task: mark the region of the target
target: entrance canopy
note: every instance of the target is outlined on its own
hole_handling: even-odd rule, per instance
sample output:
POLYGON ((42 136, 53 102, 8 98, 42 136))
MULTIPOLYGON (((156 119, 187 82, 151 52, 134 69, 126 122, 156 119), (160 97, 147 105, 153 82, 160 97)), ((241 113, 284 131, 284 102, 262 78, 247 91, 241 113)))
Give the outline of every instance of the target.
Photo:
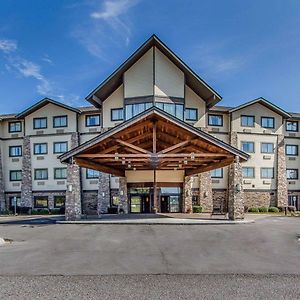
POLYGON ((214 137, 207 133, 186 123, 155 107, 153 107, 131 119, 101 134, 89 141, 67 152, 60 156, 61 163, 72 163, 74 160, 79 166, 123 177, 125 176, 125 171, 132 170, 184 170, 186 176, 197 174, 226 166, 232 163, 237 156, 242 161, 246 161, 249 156, 245 153, 214 137))

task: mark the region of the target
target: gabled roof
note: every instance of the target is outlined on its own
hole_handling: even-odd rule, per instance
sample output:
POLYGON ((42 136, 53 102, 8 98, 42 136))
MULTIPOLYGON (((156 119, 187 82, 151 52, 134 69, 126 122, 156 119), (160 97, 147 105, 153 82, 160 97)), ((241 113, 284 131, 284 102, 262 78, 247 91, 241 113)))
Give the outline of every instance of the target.
POLYGON ((267 100, 262 97, 261 97, 245 103, 241 105, 236 107, 229 110, 230 113, 233 112, 237 111, 244 108, 254 104, 258 103, 264 106, 277 113, 285 118, 290 118, 291 116, 290 114, 274 104, 267 100))
POLYGON ((222 98, 219 94, 202 79, 189 67, 171 50, 155 35, 153 35, 141 46, 118 68, 106 79, 95 89, 85 98, 94 105, 98 107, 100 106, 102 101, 103 101, 115 90, 122 84, 123 74, 147 52, 151 47, 155 46, 171 61, 185 74, 186 80, 186 84, 197 94, 207 102, 207 106, 211 107, 220 101, 222 98), (96 96, 97 100, 92 96, 96 96))
POLYGON ((40 101, 36 103, 22 112, 17 115, 16 114, 16 118, 23 118, 37 110, 50 103, 58 106, 71 111, 78 113, 80 113, 80 110, 77 109, 70 106, 66 105, 62 103, 49 98, 45 98, 40 101))

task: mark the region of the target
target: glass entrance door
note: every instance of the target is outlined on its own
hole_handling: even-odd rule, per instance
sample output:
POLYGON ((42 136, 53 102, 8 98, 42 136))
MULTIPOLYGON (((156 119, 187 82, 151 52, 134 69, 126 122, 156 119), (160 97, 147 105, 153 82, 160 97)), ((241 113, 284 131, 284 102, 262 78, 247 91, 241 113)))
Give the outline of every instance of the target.
POLYGON ((141 196, 133 196, 132 194, 130 201, 131 199, 130 208, 130 212, 133 213, 141 213, 141 196))

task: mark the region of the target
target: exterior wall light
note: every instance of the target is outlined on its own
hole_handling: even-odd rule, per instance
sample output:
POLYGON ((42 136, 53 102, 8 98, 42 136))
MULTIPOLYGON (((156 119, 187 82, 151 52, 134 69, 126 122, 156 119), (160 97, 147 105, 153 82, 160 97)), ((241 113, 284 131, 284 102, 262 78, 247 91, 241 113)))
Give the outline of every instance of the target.
POLYGON ((102 196, 105 197, 105 192, 102 192, 102 196))
POLYGON ((239 184, 235 184, 237 185, 235 186, 236 192, 241 192, 241 184, 237 183, 239 184))
POLYGON ((73 191, 73 187, 72 184, 69 184, 68 187, 68 191, 71 192, 73 191))
POLYGON ((119 153, 115 153, 115 160, 118 160, 119 159, 118 154, 119 153))
POLYGON ((208 196, 208 192, 206 190, 204 193, 204 197, 207 198, 208 196))

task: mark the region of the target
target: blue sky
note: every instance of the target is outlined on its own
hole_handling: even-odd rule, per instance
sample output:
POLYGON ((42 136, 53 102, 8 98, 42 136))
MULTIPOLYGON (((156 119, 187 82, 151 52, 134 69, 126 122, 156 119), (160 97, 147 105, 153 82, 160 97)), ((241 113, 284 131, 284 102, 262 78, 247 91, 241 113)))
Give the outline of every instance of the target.
POLYGON ((156 34, 197 73, 224 98, 219 104, 234 106, 261 96, 289 111, 300 111, 300 0, 294 0, 174 0, 170 1, 138 0, 69 1, 55 0, 38 1, 34 0, 2 0, 0 6, 0 113, 19 112, 46 96, 73 106, 86 105, 85 96, 103 80, 152 34, 156 34))

